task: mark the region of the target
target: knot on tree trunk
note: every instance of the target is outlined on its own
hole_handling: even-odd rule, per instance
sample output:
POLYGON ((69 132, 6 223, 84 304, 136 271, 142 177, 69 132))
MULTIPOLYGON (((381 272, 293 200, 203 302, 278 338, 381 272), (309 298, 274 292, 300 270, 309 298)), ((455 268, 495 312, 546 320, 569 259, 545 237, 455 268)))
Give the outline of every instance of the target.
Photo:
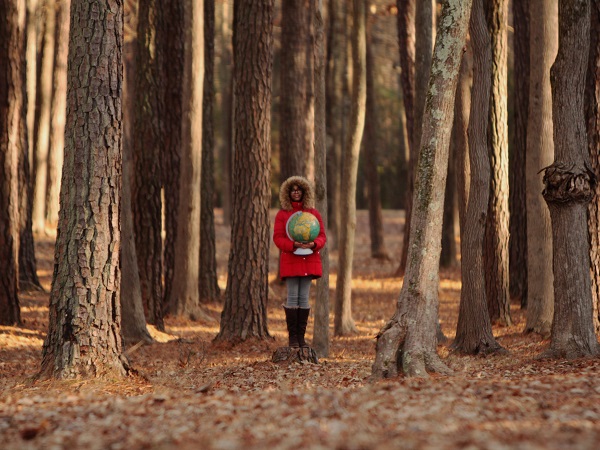
POLYGON ((594 197, 597 180, 596 175, 586 163, 583 168, 574 164, 568 166, 560 162, 556 162, 544 169, 543 181, 544 185, 543 196, 547 203, 589 203, 594 197))

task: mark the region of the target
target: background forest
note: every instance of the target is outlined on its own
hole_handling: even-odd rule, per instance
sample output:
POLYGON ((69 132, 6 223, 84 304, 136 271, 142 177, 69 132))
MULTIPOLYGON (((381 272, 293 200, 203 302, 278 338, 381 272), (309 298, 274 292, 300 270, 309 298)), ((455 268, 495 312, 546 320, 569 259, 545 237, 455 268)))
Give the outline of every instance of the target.
POLYGON ((600 437, 600 385, 597 380, 600 326, 600 199, 597 179, 600 163, 600 2, 581 0, 397 0, 220 1, 216 0, 0 0, 0 211, 0 436, 6 448, 157 446, 162 448, 293 447, 387 448, 402 442, 411 447, 516 446, 593 448, 600 437), (304 351, 291 352, 283 362, 270 357, 286 343, 282 315, 285 287, 278 279, 278 255, 271 238, 281 181, 300 174, 314 182, 318 207, 327 225, 328 244, 321 252, 324 276, 311 289, 310 359, 317 355, 321 364, 308 364, 304 351), (147 422, 160 431, 148 437, 147 422))

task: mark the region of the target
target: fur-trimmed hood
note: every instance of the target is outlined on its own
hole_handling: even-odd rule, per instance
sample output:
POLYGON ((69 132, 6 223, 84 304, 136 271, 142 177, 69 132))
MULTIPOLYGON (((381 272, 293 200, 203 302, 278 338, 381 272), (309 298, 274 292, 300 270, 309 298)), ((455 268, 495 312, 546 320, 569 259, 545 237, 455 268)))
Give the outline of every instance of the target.
POLYGON ((293 185, 297 185, 303 189, 303 198, 302 200, 304 208, 315 208, 315 201, 314 190, 309 180, 304 177, 298 176, 292 176, 283 182, 280 188, 279 195, 280 204, 282 209, 289 211, 293 209, 290 197, 290 190, 293 185))

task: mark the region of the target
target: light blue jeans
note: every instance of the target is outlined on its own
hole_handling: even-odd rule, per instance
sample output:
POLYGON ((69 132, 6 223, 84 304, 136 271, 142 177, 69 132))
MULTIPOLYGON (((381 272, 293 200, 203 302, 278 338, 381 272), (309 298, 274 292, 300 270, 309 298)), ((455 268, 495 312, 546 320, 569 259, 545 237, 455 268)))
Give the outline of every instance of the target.
POLYGON ((298 308, 306 309, 310 308, 309 301, 309 293, 312 277, 306 276, 301 277, 286 277, 287 293, 287 299, 286 308, 298 308))

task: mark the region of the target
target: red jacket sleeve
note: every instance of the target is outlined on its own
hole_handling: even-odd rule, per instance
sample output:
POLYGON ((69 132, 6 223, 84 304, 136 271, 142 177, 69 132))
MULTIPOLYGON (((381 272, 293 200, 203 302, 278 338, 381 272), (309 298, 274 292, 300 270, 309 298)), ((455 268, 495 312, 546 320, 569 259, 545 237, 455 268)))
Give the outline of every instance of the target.
POLYGON ((276 246, 281 250, 290 252, 294 251, 294 246, 293 242, 287 235, 285 228, 287 220, 286 219, 286 215, 284 211, 280 210, 277 214, 275 220, 274 229, 273 240, 276 246))
POLYGON ((324 247, 326 243, 327 237, 326 239, 325 227, 320 214, 317 209, 312 209, 311 213, 316 216, 319 222, 320 226, 320 230, 319 234, 316 239, 315 237, 314 243, 315 241, 315 246, 314 250, 318 250, 324 247))

